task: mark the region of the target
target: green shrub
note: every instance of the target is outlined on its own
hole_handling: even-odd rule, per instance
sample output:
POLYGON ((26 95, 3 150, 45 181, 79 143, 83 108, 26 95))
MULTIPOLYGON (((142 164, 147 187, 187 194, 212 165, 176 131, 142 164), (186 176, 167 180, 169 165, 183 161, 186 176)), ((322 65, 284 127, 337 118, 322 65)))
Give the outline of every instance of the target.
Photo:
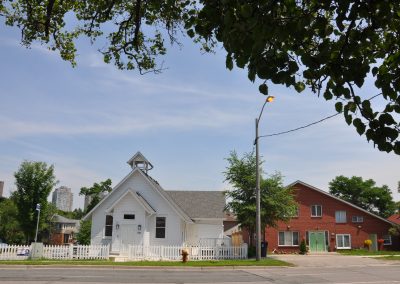
POLYGON ((255 246, 249 246, 248 249, 248 258, 252 258, 256 256, 256 250, 255 246))
POLYGON ((307 253, 307 249, 306 242, 303 238, 300 244, 300 248, 299 246, 300 251, 299 253, 303 255, 307 253))

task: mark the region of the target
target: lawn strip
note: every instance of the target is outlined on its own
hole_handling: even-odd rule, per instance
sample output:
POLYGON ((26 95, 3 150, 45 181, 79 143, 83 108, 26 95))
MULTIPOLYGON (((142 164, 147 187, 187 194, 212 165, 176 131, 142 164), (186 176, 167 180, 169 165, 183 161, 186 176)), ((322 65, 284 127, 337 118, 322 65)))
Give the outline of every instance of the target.
POLYGON ((347 255, 364 256, 373 256, 386 255, 384 256, 391 255, 400 255, 400 251, 369 251, 365 249, 354 249, 350 250, 337 250, 337 252, 343 255, 347 255))
POLYGON ((117 262, 102 260, 32 260, 8 261, 0 261, 0 265, 65 265, 69 266, 78 265, 97 265, 120 266, 147 266, 180 267, 208 267, 231 266, 293 266, 292 264, 280 260, 269 258, 258 261, 252 259, 246 260, 221 260, 199 261, 190 261, 186 263, 171 261, 139 261, 117 262))

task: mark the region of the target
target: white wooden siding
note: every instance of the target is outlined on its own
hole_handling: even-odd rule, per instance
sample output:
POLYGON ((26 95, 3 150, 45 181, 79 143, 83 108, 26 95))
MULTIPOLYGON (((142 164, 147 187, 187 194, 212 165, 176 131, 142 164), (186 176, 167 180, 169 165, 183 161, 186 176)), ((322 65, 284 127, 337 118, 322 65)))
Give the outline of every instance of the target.
MULTIPOLYGON (((141 236, 143 236, 143 232, 148 231, 150 236, 150 245, 166 245, 183 244, 180 225, 182 219, 168 203, 139 172, 135 172, 134 174, 125 180, 125 182, 118 187, 115 192, 111 193, 97 209, 92 213, 92 225, 91 244, 111 244, 111 239, 104 238, 104 228, 106 212, 126 191, 130 189, 134 192, 139 192, 156 211, 157 216, 167 216, 167 221, 166 234, 167 238, 163 239, 155 239, 155 215, 150 216, 142 221, 142 231, 141 236)), ((114 212, 113 235, 113 239, 116 232, 115 227, 121 211, 128 208, 122 203, 125 198, 121 202, 121 208, 117 208, 119 205, 114 208, 114 212)), ((130 210, 132 210, 139 216, 145 216, 143 206, 139 205, 133 209, 131 205, 130 210)))

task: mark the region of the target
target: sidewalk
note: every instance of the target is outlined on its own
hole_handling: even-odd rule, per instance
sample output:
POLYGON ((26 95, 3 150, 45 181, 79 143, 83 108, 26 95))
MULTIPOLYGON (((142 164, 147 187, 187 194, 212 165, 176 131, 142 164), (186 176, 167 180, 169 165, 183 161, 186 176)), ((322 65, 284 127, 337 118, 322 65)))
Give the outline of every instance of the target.
POLYGON ((396 265, 400 265, 400 261, 396 261, 398 262, 380 260, 375 258, 381 256, 355 256, 343 255, 334 252, 319 254, 299 255, 268 255, 272 258, 289 262, 299 267, 337 267, 360 266, 375 266, 396 265))

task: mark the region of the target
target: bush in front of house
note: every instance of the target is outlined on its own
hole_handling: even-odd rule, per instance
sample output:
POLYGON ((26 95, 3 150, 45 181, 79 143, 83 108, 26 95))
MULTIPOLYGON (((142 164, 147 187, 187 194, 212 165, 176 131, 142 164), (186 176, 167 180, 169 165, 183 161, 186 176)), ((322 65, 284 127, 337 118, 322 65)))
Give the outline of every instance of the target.
POLYGON ((307 253, 307 249, 306 242, 303 238, 300 244, 299 251, 300 249, 299 253, 303 255, 305 255, 307 253))
POLYGON ((254 258, 256 255, 256 247, 254 246, 249 246, 248 249, 248 258, 254 258))

